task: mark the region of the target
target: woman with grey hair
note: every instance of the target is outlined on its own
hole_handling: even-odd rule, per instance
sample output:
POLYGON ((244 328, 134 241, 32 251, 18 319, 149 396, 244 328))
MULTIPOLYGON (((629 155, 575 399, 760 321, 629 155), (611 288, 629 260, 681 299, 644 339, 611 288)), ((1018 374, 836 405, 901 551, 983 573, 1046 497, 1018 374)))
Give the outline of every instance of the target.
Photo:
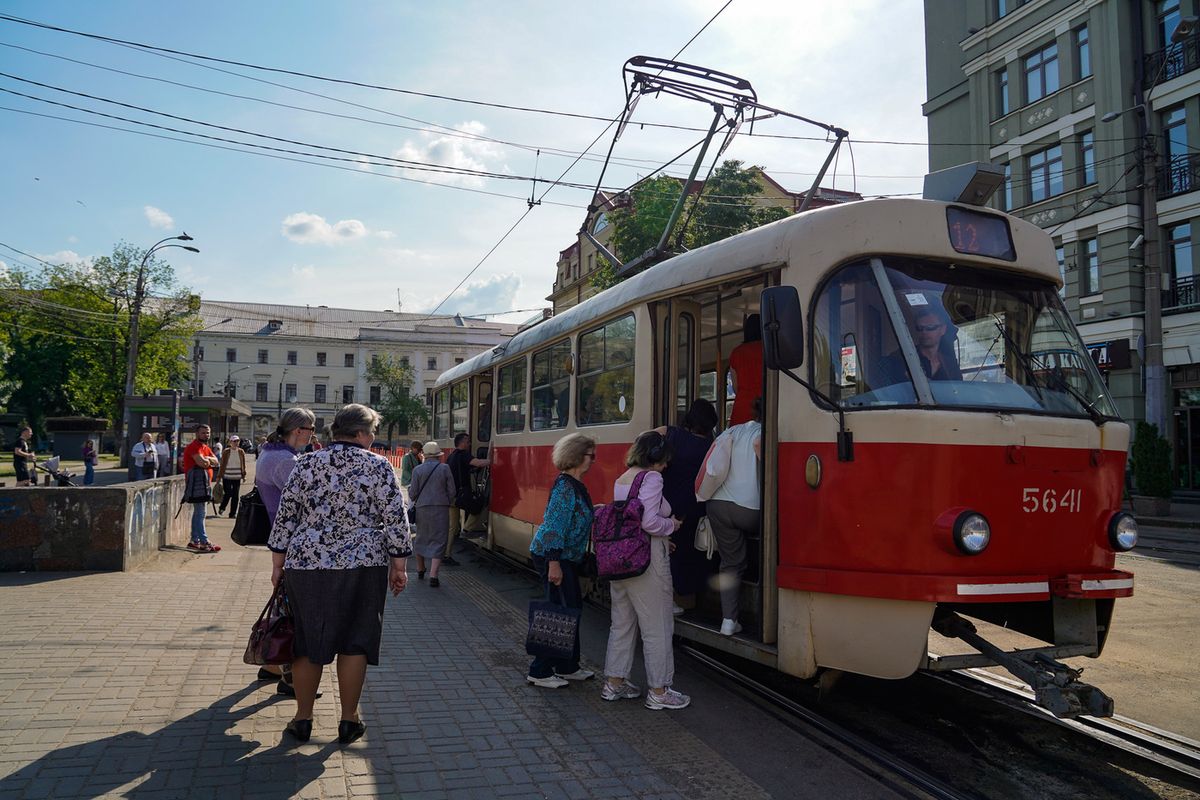
POLYGON ((418 580, 424 580, 426 559, 429 560, 430 579, 429 586, 434 589, 440 586, 438 574, 448 539, 451 508, 455 495, 455 485, 450 466, 440 461, 442 451, 436 441, 430 441, 423 446, 424 462, 412 470, 412 479, 408 489, 410 499, 416 510, 418 580))
MULTIPOLYGON (((255 485, 267 511, 269 520, 274 523, 283 489, 295 465, 297 457, 313 438, 315 427, 315 415, 308 409, 301 407, 292 407, 284 412, 277 427, 267 438, 266 443, 260 446, 255 465, 255 485)), ((258 680, 266 681, 278 679, 277 693, 295 697, 295 690, 290 679, 290 668, 284 667, 268 666, 259 669, 258 680)))
POLYGON ((337 741, 349 744, 362 736, 367 728, 360 718, 358 706, 368 665, 378 665, 384 605, 388 587, 396 597, 407 586, 406 559, 413 552, 404 499, 395 473, 387 459, 369 451, 379 424, 379 414, 364 405, 350 404, 339 410, 332 424, 332 444, 299 459, 284 488, 268 544, 273 554, 272 583, 283 580, 295 623, 292 670, 298 708, 285 731, 302 743, 311 737, 313 708, 324 667, 336 659, 341 711, 337 741))

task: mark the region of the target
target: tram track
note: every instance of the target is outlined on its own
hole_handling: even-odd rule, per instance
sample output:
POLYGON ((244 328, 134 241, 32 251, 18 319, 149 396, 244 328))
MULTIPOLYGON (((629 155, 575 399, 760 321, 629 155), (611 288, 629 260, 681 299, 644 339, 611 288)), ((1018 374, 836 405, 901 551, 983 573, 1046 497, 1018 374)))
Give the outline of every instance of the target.
POLYGON ((805 735, 822 740, 831 747, 852 751, 856 757, 846 759, 905 796, 916 798, 935 798, 939 800, 969 800, 980 796, 962 792, 915 766, 901 759, 837 723, 758 681, 748 675, 691 645, 681 644, 679 649, 700 665, 741 689, 771 710, 776 718, 805 735))

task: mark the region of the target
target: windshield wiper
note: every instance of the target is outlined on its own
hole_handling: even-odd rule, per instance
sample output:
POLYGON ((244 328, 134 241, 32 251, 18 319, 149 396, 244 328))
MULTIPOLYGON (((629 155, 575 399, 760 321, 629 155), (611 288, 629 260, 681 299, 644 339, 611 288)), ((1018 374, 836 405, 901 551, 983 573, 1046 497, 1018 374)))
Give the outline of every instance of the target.
MULTIPOLYGON (((1029 354, 1025 353, 1009 335, 1001 322, 996 319, 995 324, 999 332, 1027 372, 1031 385, 1037 393, 1038 399, 1044 406, 1045 401, 1037 374, 1029 354)), ((1104 424, 1106 417, 1080 392, 1076 389, 1060 374, 1055 380, 1056 386, 1045 386, 1053 389, 1064 390, 1077 400, 1091 419, 1098 427, 1104 424)))

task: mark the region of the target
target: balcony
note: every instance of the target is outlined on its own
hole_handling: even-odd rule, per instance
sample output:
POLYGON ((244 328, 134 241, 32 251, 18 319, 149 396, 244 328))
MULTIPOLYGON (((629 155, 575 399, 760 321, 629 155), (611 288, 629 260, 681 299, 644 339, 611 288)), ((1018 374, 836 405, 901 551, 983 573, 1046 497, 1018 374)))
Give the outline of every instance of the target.
POLYGON ((1172 157, 1160 166, 1157 177, 1157 198, 1162 199, 1200 189, 1200 153, 1188 153, 1172 157))
POLYGON ((1173 279, 1168 301, 1168 308, 1184 309, 1198 305, 1198 301, 1195 276, 1177 276, 1173 279))
POLYGON ((1170 44, 1162 50, 1146 55, 1144 67, 1145 83, 1144 90, 1148 91, 1156 85, 1170 80, 1200 67, 1200 31, 1179 42, 1170 44))

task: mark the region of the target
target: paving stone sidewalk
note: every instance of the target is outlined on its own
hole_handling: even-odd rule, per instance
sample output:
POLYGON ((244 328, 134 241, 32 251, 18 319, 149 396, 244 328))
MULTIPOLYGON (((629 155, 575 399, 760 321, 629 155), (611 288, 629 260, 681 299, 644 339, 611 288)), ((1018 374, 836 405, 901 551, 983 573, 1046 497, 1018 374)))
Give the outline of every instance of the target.
MULTIPOLYGON (((295 706, 241 661, 247 633, 269 593, 267 551, 232 547, 214 556, 169 552, 139 572, 98 574, 0 574, 0 751, 0 798, 132 797, 137 798, 341 798, 345 797, 464 798, 519 797, 758 798, 767 792, 665 712, 649 712, 638 702, 603 703, 594 680, 551 692, 526 685, 522 613, 466 569, 444 571, 441 590, 413 581, 407 591, 387 604, 381 667, 370 668, 362 708, 368 736, 349 747, 336 744, 337 704, 332 669, 325 673, 312 742, 298 746, 280 734, 295 706)), ((224 521, 210 520, 210 530, 228 528, 224 521)))

